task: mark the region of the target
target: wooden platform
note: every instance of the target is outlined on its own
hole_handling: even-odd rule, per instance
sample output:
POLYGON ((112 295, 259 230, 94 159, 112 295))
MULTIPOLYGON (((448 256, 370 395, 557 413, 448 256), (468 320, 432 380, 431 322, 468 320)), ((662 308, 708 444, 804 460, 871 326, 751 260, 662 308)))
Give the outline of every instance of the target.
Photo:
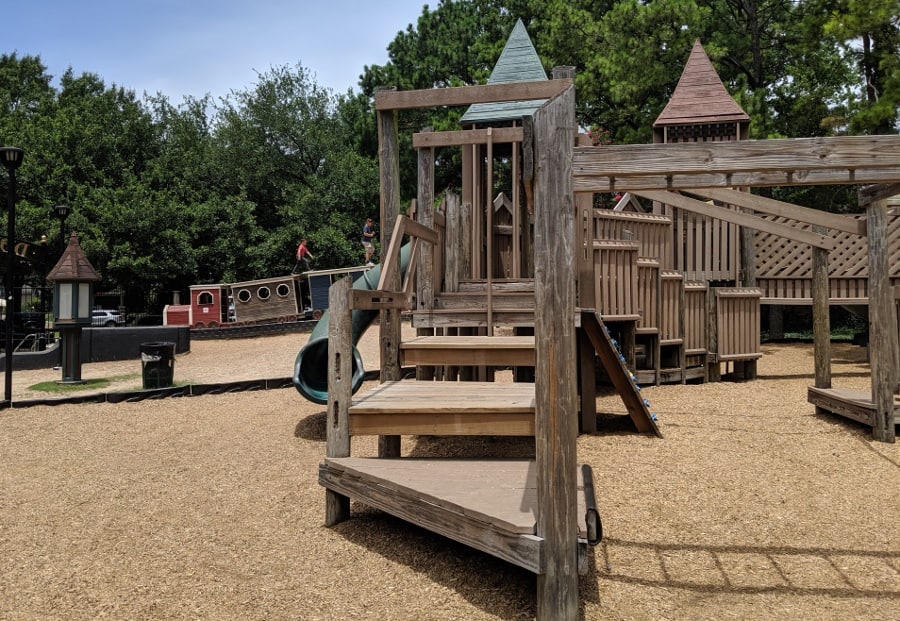
MULTIPOLYGON (((537 500, 536 469, 534 460, 516 459, 488 459, 408 458, 388 459, 347 457, 326 459, 319 467, 319 483, 326 488, 536 573, 544 573, 543 540, 535 534, 537 500)), ((580 574, 586 571, 587 533, 583 478, 578 467, 578 562, 580 574)))
POLYGON ((535 345, 534 336, 424 336, 402 342, 400 347, 401 365, 461 365, 484 366, 535 366, 535 345))
POLYGON ((472 435, 533 436, 535 431, 535 385, 530 383, 476 382, 440 382, 404 380, 384 383, 353 400, 349 408, 349 430, 351 435, 472 435))
MULTIPOLYGON (((849 418, 868 425, 872 427, 875 408, 870 391, 857 390, 842 388, 833 388, 827 389, 812 387, 808 387, 808 402, 823 410, 849 418)), ((894 406, 895 414, 900 412, 900 396, 894 395, 894 406)), ((900 416, 894 419, 900 421, 900 416)))

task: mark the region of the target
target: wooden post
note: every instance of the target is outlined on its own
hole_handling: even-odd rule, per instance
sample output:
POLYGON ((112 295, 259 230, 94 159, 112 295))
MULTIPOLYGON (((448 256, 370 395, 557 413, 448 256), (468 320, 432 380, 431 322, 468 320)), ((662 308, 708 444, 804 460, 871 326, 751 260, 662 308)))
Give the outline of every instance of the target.
MULTIPOLYGON (((577 273, 576 304, 579 308, 595 308, 593 245, 594 228, 593 223, 593 193, 579 193, 574 196, 576 215, 575 228, 576 269, 577 273)), ((578 345, 579 357, 581 431, 585 433, 597 433, 595 355, 593 346, 587 336, 579 331, 578 345)), ((590 141, 588 135, 580 134, 578 138, 579 146, 590 146, 590 141)))
POLYGON ((493 138, 492 127, 487 127, 487 143, 486 148, 487 166, 485 184, 486 234, 485 273, 487 290, 486 307, 486 332, 488 336, 493 336, 493 279, 494 261, 493 252, 495 231, 494 233, 493 217, 494 209, 492 197, 493 179, 493 138))
MULTIPOLYGON (((326 422, 326 456, 331 458, 350 457, 349 417, 348 413, 352 395, 352 317, 349 302, 351 278, 343 278, 329 288, 328 364, 328 398, 326 422)), ((331 526, 350 518, 350 498, 330 490, 326 490, 326 526, 331 526)))
POLYGON ((707 358, 706 362, 707 370, 706 375, 707 381, 714 382, 721 381, 721 370, 718 355, 718 337, 717 314, 717 301, 714 287, 709 286, 707 290, 707 358))
MULTIPOLYGON (((434 147, 418 149, 418 188, 416 221, 432 229, 434 227, 434 147)), ((419 257, 419 263, 416 275, 416 284, 417 288, 416 301, 418 310, 432 310, 434 306, 434 247, 429 244, 419 257)), ((418 366, 416 370, 416 380, 429 380, 434 379, 434 367, 418 366)), ((416 330, 418 336, 434 335, 434 328, 420 328, 416 330)), ((430 127, 423 131, 434 131, 430 127)))
POLYGON ((575 621, 578 617, 576 448, 577 430, 577 355, 575 335, 575 265, 572 160, 575 130, 574 109, 574 87, 570 86, 534 113, 535 278, 536 414, 535 428, 537 503, 537 535, 544 540, 544 571, 537 577, 537 620, 542 621, 575 621))
MULTIPOLYGON (((813 327, 815 378, 815 388, 831 388, 831 350, 829 304, 829 298, 828 251, 818 247, 812 247, 812 263, 813 327)), ((827 234, 828 229, 814 224, 812 231, 827 234)))
MULTIPOLYGON (((394 225, 400 209, 399 149, 396 116, 396 111, 377 111, 379 146, 381 229, 381 246, 383 250, 389 248, 394 225)), ((392 308, 380 311, 379 330, 380 334, 381 382, 395 381, 401 379, 401 370, 399 360, 401 333, 401 310, 392 308)), ((400 436, 379 436, 378 457, 398 457, 400 453, 400 436)), ((393 264, 393 268, 387 273, 382 274, 384 285, 387 290, 396 291, 400 289, 401 282, 398 264, 393 264)))
POLYGON ((867 208, 867 222, 869 273, 869 313, 870 359, 872 374, 872 399, 875 409, 872 422, 874 439, 891 443, 895 442, 895 426, 894 395, 900 375, 897 362, 898 338, 896 327, 897 323, 893 289, 890 285, 889 244, 887 224, 887 201, 882 199, 872 202, 867 208))

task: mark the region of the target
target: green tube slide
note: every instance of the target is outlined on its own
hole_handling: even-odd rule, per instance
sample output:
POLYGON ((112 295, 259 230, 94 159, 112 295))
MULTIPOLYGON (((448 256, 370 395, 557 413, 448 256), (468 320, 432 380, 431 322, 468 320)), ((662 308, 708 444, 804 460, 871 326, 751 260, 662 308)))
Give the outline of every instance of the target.
MULTIPOLYGON (((295 360, 292 382, 297 391, 308 400, 317 404, 326 405, 328 396, 328 348, 329 312, 326 311, 314 328, 307 343, 300 351, 295 360)), ((379 315, 379 311, 365 310, 352 310, 351 335, 353 345, 351 369, 352 379, 352 393, 356 392, 364 381, 365 373, 361 356, 355 345, 371 324, 379 315)), ((372 290, 376 288, 380 277, 381 263, 366 272, 353 283, 352 288, 362 290, 372 290)), ((411 245, 406 243, 400 250, 400 264, 401 280, 404 276, 408 265, 411 245)))

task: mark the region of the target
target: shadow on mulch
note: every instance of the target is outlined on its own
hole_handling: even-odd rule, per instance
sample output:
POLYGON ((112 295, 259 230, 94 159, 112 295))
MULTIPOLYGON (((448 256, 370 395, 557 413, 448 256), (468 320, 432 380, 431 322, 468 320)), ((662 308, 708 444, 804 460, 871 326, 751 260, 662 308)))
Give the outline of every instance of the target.
POLYGON ((311 441, 322 442, 326 441, 326 412, 324 411, 307 416, 299 421, 296 426, 294 432, 294 437, 311 441))

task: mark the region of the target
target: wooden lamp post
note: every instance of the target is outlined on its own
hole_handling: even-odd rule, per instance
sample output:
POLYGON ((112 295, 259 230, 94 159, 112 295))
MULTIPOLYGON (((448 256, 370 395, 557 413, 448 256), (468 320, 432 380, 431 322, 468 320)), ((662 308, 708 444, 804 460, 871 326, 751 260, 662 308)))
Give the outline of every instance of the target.
POLYGON ((100 277, 81 249, 77 236, 73 230, 60 259, 47 276, 48 280, 54 283, 53 303, 54 323, 60 333, 62 344, 61 358, 62 376, 60 383, 82 383, 80 345, 82 327, 91 325, 95 282, 99 281, 100 277))

